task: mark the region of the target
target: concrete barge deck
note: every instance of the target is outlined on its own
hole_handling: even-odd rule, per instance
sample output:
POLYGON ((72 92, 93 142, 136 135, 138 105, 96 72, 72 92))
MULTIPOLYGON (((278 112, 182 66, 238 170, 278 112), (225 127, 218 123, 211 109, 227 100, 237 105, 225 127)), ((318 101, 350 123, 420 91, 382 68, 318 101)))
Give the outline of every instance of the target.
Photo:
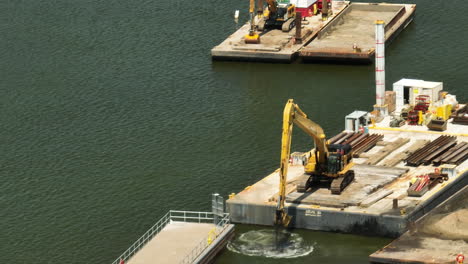
MULTIPOLYGON (((428 139, 433 140, 442 134, 449 134, 455 136, 458 142, 468 142, 468 137, 465 126, 450 123, 446 132, 437 132, 427 131, 427 128, 406 125, 397 129, 388 128, 388 120, 383 120, 379 127, 371 128, 369 134, 383 134, 383 142, 390 144, 402 138, 406 143, 397 148, 390 154, 374 165, 366 165, 367 158, 354 158, 355 180, 339 195, 332 195, 328 189, 311 189, 305 193, 296 193, 296 181, 305 173, 302 165, 289 166, 288 177, 286 206, 289 215, 293 216, 291 227, 315 230, 378 235, 390 237, 396 237, 402 234, 410 224, 418 219, 462 188, 468 184, 468 159, 455 167, 448 181, 437 185, 421 197, 414 197, 408 196, 407 191, 411 177, 432 172, 436 169, 433 165, 407 166, 403 161, 393 166, 383 166, 388 160, 401 153, 421 139, 428 139)), ((266 225, 272 225, 276 207, 279 181, 278 170, 233 196, 227 202, 227 209, 231 216, 231 221, 235 223, 266 225)), ((371 157, 379 151, 383 146, 376 146, 367 152, 367 157, 371 157)))
POLYGON ((412 4, 385 4, 363 3, 351 3, 347 1, 333 1, 332 15, 323 22, 320 15, 303 18, 301 32, 302 43, 296 43, 295 36, 296 30, 294 29, 287 33, 275 29, 260 33, 261 44, 244 44, 244 37, 248 32, 250 27, 248 22, 220 44, 211 50, 212 60, 255 61, 278 62, 290 63, 300 58, 304 61, 330 61, 345 60, 353 62, 371 62, 374 57, 374 47, 375 41, 374 34, 375 20, 385 20, 386 39, 390 40, 397 36, 413 19, 416 5, 412 4), (352 48, 355 43, 358 48, 352 48))
POLYGON ((385 35, 386 43, 388 43, 400 33, 413 19, 415 11, 416 5, 412 4, 389 4, 383 3, 379 4, 367 3, 352 3, 338 16, 329 24, 322 29, 314 40, 300 49, 299 56, 306 61, 352 61, 371 62, 375 55, 375 20, 383 20, 385 23, 385 35))
POLYGON ((456 255, 468 252, 468 186, 465 187, 414 224, 409 231, 380 250, 369 256, 370 263, 384 263, 388 264, 405 263, 455 263, 456 255))

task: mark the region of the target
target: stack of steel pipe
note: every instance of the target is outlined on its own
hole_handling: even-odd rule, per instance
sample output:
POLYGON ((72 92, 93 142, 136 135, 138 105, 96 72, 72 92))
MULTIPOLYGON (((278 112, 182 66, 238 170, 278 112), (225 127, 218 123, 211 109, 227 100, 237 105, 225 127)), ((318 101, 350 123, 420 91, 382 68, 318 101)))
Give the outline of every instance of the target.
POLYGON ((351 136, 356 133, 351 133, 341 132, 340 134, 336 135, 333 137, 329 139, 329 144, 340 144, 336 142, 340 142, 345 139, 351 136))
POLYGON ((457 144, 435 159, 433 161, 434 165, 439 165, 443 163, 454 164, 458 165, 464 161, 468 158, 468 143, 466 142, 462 142, 458 144, 457 144))
POLYGON ((366 134, 362 134, 365 136, 360 136, 349 144, 352 146, 353 157, 359 157, 359 154, 367 151, 376 145, 377 142, 381 140, 384 136, 381 134, 370 134, 372 135, 366 134))
POLYGON ((429 164, 439 156, 449 149, 455 145, 456 137, 452 136, 440 136, 422 148, 418 150, 408 157, 406 160, 407 165, 412 166, 418 166, 422 164, 429 164))
POLYGON ((351 145, 354 156, 357 157, 360 153, 368 151, 371 148, 376 145, 377 142, 383 138, 383 135, 379 134, 357 133, 353 132, 349 133, 343 132, 329 139, 329 144, 346 144, 351 145))

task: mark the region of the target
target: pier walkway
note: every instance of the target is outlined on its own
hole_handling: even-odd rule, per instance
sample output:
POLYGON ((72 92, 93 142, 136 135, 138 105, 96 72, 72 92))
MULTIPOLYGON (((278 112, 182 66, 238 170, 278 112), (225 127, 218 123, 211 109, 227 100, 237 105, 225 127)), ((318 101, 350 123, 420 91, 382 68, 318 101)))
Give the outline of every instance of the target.
POLYGON ((138 264, 157 263, 161 264, 170 263, 207 263, 215 257, 218 252, 224 248, 228 241, 234 234, 234 225, 229 223, 229 214, 224 213, 223 202, 221 197, 214 198, 213 203, 213 212, 176 211, 171 210, 153 226, 121 255, 111 264, 138 264))

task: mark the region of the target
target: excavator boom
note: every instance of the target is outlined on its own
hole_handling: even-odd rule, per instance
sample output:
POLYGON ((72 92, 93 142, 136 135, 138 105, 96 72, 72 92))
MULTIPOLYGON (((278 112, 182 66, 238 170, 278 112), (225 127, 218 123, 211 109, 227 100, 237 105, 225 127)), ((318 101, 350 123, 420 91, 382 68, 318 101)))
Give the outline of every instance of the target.
POLYGON ((276 0, 266 0, 268 5, 269 11, 273 13, 276 13, 277 11, 277 4, 276 0))
POLYGON ((319 157, 319 162, 325 162, 326 155, 328 152, 326 146, 325 134, 320 126, 314 122, 308 119, 306 114, 302 111, 298 105, 294 103, 293 99, 289 99, 284 109, 283 116, 282 138, 281 149, 281 156, 279 176, 280 177, 279 192, 279 196, 276 214, 275 223, 278 225, 288 226, 291 219, 287 214, 284 207, 285 201, 287 177, 290 153, 292 137, 293 124, 295 124, 303 130, 314 139, 317 148, 320 154, 319 157))
POLYGON ((333 194, 340 194, 343 189, 354 179, 354 173, 351 169, 353 163, 349 161, 351 155, 347 146, 333 145, 333 148, 339 149, 334 152, 329 151, 324 131, 318 124, 310 120, 307 116, 292 99, 289 99, 284 108, 283 117, 281 153, 279 176, 280 180, 279 185, 278 200, 275 218, 275 224, 278 225, 288 226, 292 217, 288 215, 285 209, 286 191, 287 177, 290 155, 291 143, 292 139, 293 123, 314 139, 315 147, 315 153, 311 155, 305 167, 306 173, 311 175, 306 182, 298 185, 298 191, 305 191, 308 187, 311 179, 320 180, 324 178, 331 184, 330 188, 333 194))

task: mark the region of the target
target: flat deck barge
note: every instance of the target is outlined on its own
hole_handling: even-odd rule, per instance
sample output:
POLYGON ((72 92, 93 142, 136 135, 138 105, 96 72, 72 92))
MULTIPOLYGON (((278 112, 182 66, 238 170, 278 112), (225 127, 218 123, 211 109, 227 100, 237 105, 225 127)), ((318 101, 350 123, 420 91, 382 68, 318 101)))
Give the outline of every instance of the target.
POLYGON ((380 250, 370 255, 369 259, 371 263, 384 263, 388 264, 407 263, 454 263, 458 254, 468 252, 468 186, 465 187, 414 224, 409 231, 380 250))
MULTIPOLYGON (((468 184, 468 160, 450 167, 448 180, 437 185, 420 197, 409 196, 407 192, 409 184, 413 177, 434 172, 436 168, 443 168, 430 164, 426 165, 410 166, 400 157, 416 144, 421 144, 421 140, 435 140, 442 135, 447 136, 459 143, 468 142, 467 129, 465 125, 454 124, 449 120, 446 132, 428 131, 427 127, 407 125, 397 128, 389 127, 390 118, 388 117, 369 129, 370 136, 375 135, 382 138, 381 142, 354 160, 355 180, 339 195, 331 194, 329 188, 311 189, 303 194, 296 191, 296 182, 304 173, 304 167, 300 165, 291 165, 287 174, 288 183, 286 189, 287 194, 286 203, 288 214, 292 216, 291 227, 316 230, 378 235, 390 237, 396 237, 402 234, 410 224, 418 219, 462 188, 468 184), (393 148, 385 154, 384 148, 389 147, 393 148)), ((279 179, 278 170, 238 193, 231 196, 227 203, 227 209, 231 216, 231 221, 237 223, 263 225, 273 225, 278 193, 279 179)))
POLYGON ((383 20, 385 23, 385 38, 387 43, 398 35, 413 19, 415 11, 416 5, 412 4, 389 4, 359 3, 355 2, 350 5, 328 25, 323 28, 314 40, 310 42, 300 49, 299 55, 303 60, 310 61, 314 60, 323 61, 333 60, 336 61, 345 61, 349 60, 354 61, 371 62, 375 55, 375 27, 374 25, 376 20, 383 20))
POLYGON ((310 17, 306 17, 302 24, 301 32, 304 44, 297 44, 294 39, 295 33, 295 28, 288 32, 283 32, 279 29, 275 29, 260 33, 260 44, 248 44, 244 43, 244 36, 249 33, 250 26, 249 21, 219 45, 214 47, 211 51, 212 58, 215 60, 229 60, 252 61, 290 62, 296 59, 299 51, 307 42, 316 37, 322 28, 333 21, 335 17, 348 7, 350 1, 334 1, 332 8, 333 14, 325 21, 318 15, 310 17))
POLYGON ((305 61, 317 60, 334 61, 343 59, 358 62, 371 62, 374 56, 374 32, 375 20, 384 20, 387 40, 392 39, 412 21, 416 6, 412 4, 384 4, 362 3, 351 3, 347 1, 333 1, 332 8, 332 14, 327 20, 323 21, 320 15, 303 18, 301 30, 301 43, 297 43, 295 37, 296 31, 295 27, 289 32, 282 32, 279 28, 260 33, 260 44, 244 44, 244 37, 249 31, 249 22, 244 25, 220 44, 211 50, 212 60, 221 60, 252 61, 284 62, 289 63, 301 58, 305 61))

